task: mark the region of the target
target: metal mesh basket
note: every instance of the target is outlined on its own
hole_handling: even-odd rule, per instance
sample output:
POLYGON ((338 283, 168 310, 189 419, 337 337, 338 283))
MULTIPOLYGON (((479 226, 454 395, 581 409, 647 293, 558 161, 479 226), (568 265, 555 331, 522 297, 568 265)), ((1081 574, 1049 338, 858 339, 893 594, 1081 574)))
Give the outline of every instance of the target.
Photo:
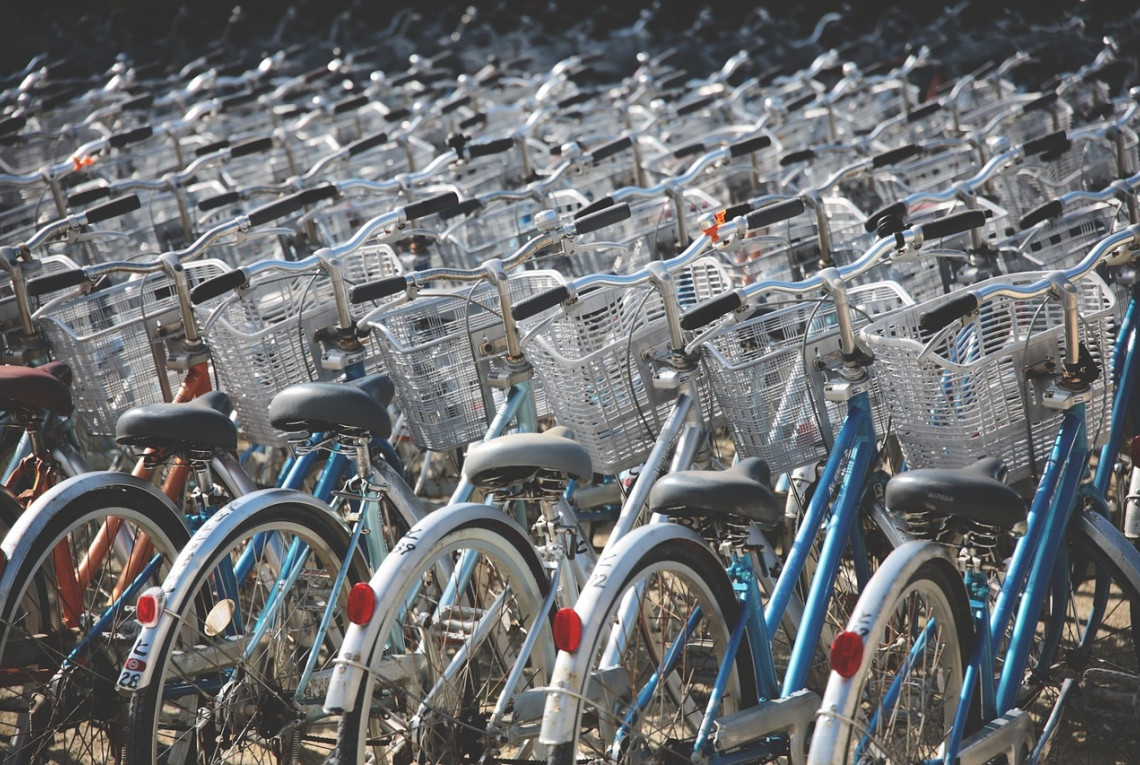
MULTIPOLYGON (((88 436, 113 437, 119 413, 134 406, 167 401, 180 384, 180 373, 167 368, 167 342, 178 343, 181 337, 176 295, 170 280, 161 274, 151 274, 144 278, 121 282, 77 298, 46 305, 38 317, 41 329, 51 345, 55 356, 69 364, 74 372, 73 395, 76 411, 88 436)), ((192 286, 228 270, 225 263, 215 260, 203 260, 184 265, 192 286)))
MULTIPOLYGON (((408 303, 367 317, 384 364, 395 385, 395 396, 417 446, 440 451, 460 447, 483 437, 502 397, 502 391, 487 384, 490 375, 502 369, 501 358, 505 350, 497 289, 483 282, 474 288, 463 288, 447 294, 423 295, 408 303)), ((556 271, 526 271, 510 275, 512 302, 562 284, 556 271)), ((531 383, 539 415, 548 411, 537 376, 531 383)))
POLYGON ((871 177, 876 193, 884 205, 898 201, 915 192, 940 190, 959 179, 973 175, 980 167, 977 151, 969 146, 963 145, 877 171, 871 177))
MULTIPOLYGON (((1062 356, 1063 313, 1058 301, 1021 300, 1000 297, 986 302, 978 313, 929 337, 919 329, 919 316, 942 301, 920 304, 871 323, 861 333, 876 357, 876 372, 892 412, 894 428, 910 467, 961 467, 983 456, 999 457, 1007 463, 1012 481, 1028 477, 1041 468, 1058 431, 1063 414, 1041 407, 1043 388, 1053 377, 1035 373, 1052 369, 1062 356)), ((1103 369, 1112 352, 1113 293, 1097 275, 1090 275, 1078 282, 1082 341, 1103 369)), ((1087 406, 1090 442, 1103 430, 1111 406, 1112 374, 1103 372, 1092 387, 1092 397, 1087 406)), ((1001 277, 1002 283, 1032 283, 1045 274, 1040 272, 1001 277)))
POLYGON ((440 243, 440 253, 444 266, 471 268, 489 259, 506 257, 538 234, 533 217, 542 210, 550 209, 562 215, 571 214, 588 204, 588 200, 576 190, 553 191, 543 202, 530 199, 491 205, 472 216, 456 222, 446 230, 440 243))
MULTIPOLYGON (((289 385, 310 381, 336 379, 344 370, 322 366, 322 344, 315 339, 316 331, 334 326, 337 318, 333 288, 326 275, 306 274, 272 275, 229 297, 221 304, 207 304, 196 309, 210 345, 214 369, 221 387, 229 396, 238 414, 240 431, 252 443, 282 447, 288 443, 286 434, 273 428, 268 421, 268 404, 278 392, 289 385)), ((361 283, 401 274, 400 263, 391 249, 384 244, 359 249, 339 259, 348 283, 361 283)), ((382 371, 380 358, 374 352, 365 359, 366 373, 382 371)))
MULTIPOLYGON (((839 351, 834 305, 830 303, 804 302, 785 308, 777 308, 739 323, 728 324, 702 346, 702 359, 711 386, 731 431, 738 455, 764 458, 776 474, 823 459, 846 414, 846 405, 823 400, 823 380, 812 362, 816 359, 839 351)), ((848 292, 857 326, 868 324, 868 320, 913 304, 913 300, 894 282, 880 282, 849 288, 848 292)), ((885 434, 889 416, 876 380, 871 393, 873 417, 878 431, 885 434)))
MULTIPOLYGON (((654 288, 602 288, 580 296, 576 302, 555 314, 536 328, 527 350, 558 423, 568 426, 589 452, 595 472, 612 475, 642 462, 652 447, 673 402, 673 395, 652 386, 650 360, 669 344, 662 299, 654 288)), ((730 289, 728 274, 714 259, 703 258, 675 276, 682 307, 730 289)), ((706 392, 701 407, 711 413, 711 401, 706 392)))
POLYGON ((1016 252, 1032 270, 1069 268, 1084 258, 1095 244, 1114 230, 1116 221, 1121 211, 1119 205, 1098 203, 1068 211, 1056 221, 1048 221, 1032 228, 1014 243, 1016 252))
MULTIPOLYGON (((763 280, 799 281, 818 271, 820 254, 817 216, 809 209, 804 214, 751 232, 734 248, 724 254, 730 262, 735 285, 740 286, 763 280)), ((862 255, 872 241, 872 236, 863 229, 864 216, 853 203, 841 197, 828 197, 822 201, 831 240, 832 260, 839 264, 845 264, 862 255)))

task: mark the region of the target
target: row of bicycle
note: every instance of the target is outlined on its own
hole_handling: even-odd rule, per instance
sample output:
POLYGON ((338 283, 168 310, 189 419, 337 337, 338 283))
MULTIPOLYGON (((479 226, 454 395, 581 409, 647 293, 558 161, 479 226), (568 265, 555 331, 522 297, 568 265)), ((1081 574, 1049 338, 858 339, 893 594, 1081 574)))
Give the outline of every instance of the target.
MULTIPOLYGON (((722 184, 732 173, 709 165, 766 147, 751 131, 652 189, 608 178, 607 202, 576 216, 514 209, 489 224, 506 259, 400 272, 343 273, 362 245, 409 239, 408 221, 451 206, 459 195, 410 202, 374 218, 347 204, 338 230, 312 257, 196 273, 187 260, 221 237, 262 225, 338 194, 352 181, 332 181, 211 227, 192 244, 152 262, 97 264, 12 286, 22 309, 39 293, 86 283, 83 298, 63 297, 21 317, 43 323, 74 305, 94 330, 75 344, 98 361, 76 381, 105 385, 118 374, 137 387, 149 354, 186 377, 172 403, 136 407, 95 433, 148 451, 133 475, 93 473, 52 485, 53 457, 69 445, 42 410, 67 415, 70 392, 50 371, 6 371, 9 417, 26 429, 32 457, 12 472, 34 505, 12 520, 1 581, 11 752, 24 759, 304 759, 335 745, 339 759, 452 762, 491 759, 801 758, 831 662, 840 676, 873 679, 820 719, 844 730, 829 746, 821 723, 811 740, 828 760, 845 745, 867 759, 978 755, 1004 747, 1017 760, 1032 728, 1023 709, 1071 667, 1069 632, 1096 646, 1114 582, 1129 603, 1136 592, 1135 553, 1114 528, 1076 498, 1089 449, 1105 442, 1087 504, 1119 488, 1115 450, 1125 428, 1130 378, 1094 373, 1101 362, 1129 374, 1131 320, 1093 268, 1129 260, 1137 230, 1123 227, 1085 256, 1128 205, 1082 229, 1053 204, 1014 246, 1076 262, 1062 277, 1012 272, 959 298, 915 305, 901 288, 934 271, 938 293, 1009 263, 1009 213, 998 203, 959 215, 919 216, 929 198, 971 198, 1001 171, 1039 152, 1078 156, 1076 175, 1048 175, 1046 160, 1003 190, 1008 208, 1050 201, 1041 193, 1089 184, 1102 139, 1112 135, 1114 169, 1127 166, 1132 108, 1122 101, 1099 127, 1034 136, 963 172, 950 191, 904 195, 910 219, 865 213, 828 193, 853 174, 913 159, 914 142, 838 167, 828 181, 776 187, 792 200, 723 208, 716 199, 688 205, 697 176, 722 184), (264 421, 267 444, 290 432, 298 447, 276 490, 258 490, 233 457, 238 435, 225 398, 209 392, 211 370, 234 393, 223 358, 261 397, 234 397, 244 433, 264 421), (387 439, 403 423, 420 448, 444 452, 488 436, 464 455, 461 479, 447 507, 423 517, 387 439), (622 245, 636 269, 569 277, 516 267, 552 249, 565 262, 622 245), (199 323, 191 304, 219 298, 279 330, 246 347, 210 332, 230 318, 217 306, 199 323), (584 239, 633 217, 622 199, 668 193, 650 212, 652 252, 641 227, 623 242, 584 239), (621 506, 600 556, 583 520, 591 509, 621 506), (741 461, 724 471, 687 470, 730 462, 713 435, 726 422, 741 461), (960 467, 979 454, 1002 457, 956 473, 901 472, 897 448, 911 467, 960 467), (970 236, 970 256, 928 260, 929 242, 959 242, 970 236), (938 615, 866 605, 918 593, 938 615), (370 327, 388 377, 371 375, 360 326, 370 327), (119 270, 166 274, 170 282, 98 283, 119 270), (1041 477, 1031 513, 1007 482, 1041 477), (412 301, 380 304, 364 323, 348 306, 403 294, 412 301), (316 375, 318 367, 358 381, 351 385, 316 382, 280 389, 316 375), (658 261, 661 222, 685 248, 658 261), (175 322, 154 321, 147 299, 177 308, 175 322), (843 211, 874 229, 845 240, 843 211), (138 313, 149 336, 130 344, 125 329, 138 313), (1100 585, 1092 598, 1069 597, 1090 576, 1100 585), (173 458, 161 493, 146 479, 173 458), (431 282, 484 285, 431 294, 431 282), (552 413, 561 427, 535 434, 540 416, 552 413), (891 555, 911 537, 939 542, 891 555), (815 223, 793 233, 807 203, 815 223), (953 584, 965 569, 972 603, 953 584), (923 584, 895 594, 875 584, 923 584), (909 735, 933 751, 907 750, 909 735), (993 623, 991 643, 973 640, 993 623), (985 663, 1004 658, 1000 677, 985 663)), ((132 207, 117 201, 28 238, 9 261, 15 267, 54 232, 132 207)), ((1068 197, 1131 198, 1136 179, 1123 173, 1115 186, 1068 197)), ((463 187, 468 210, 496 211, 496 200, 463 187)), ((571 150, 546 180, 586 166, 571 150)), ((815 147, 807 159, 841 156, 815 147)))

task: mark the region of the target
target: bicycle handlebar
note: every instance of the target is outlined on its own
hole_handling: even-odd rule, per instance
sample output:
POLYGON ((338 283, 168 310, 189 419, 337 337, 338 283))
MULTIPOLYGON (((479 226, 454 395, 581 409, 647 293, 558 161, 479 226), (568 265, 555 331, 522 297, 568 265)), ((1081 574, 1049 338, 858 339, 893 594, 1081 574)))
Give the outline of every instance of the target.
POLYGON ((314 188, 301 191, 262 206, 247 214, 251 226, 258 226, 283 217, 300 210, 309 205, 325 199, 335 199, 340 193, 333 184, 325 184, 314 188))

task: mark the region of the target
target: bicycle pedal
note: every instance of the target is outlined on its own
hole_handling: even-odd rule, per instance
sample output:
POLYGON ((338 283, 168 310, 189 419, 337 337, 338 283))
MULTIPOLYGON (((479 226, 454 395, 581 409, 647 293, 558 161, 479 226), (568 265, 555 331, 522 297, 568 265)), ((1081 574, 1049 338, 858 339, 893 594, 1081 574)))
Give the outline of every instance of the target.
POLYGON ((1140 721, 1140 675, 1101 668, 1092 668, 1085 671, 1081 682, 1082 700, 1086 711, 1097 718, 1118 721, 1140 721))

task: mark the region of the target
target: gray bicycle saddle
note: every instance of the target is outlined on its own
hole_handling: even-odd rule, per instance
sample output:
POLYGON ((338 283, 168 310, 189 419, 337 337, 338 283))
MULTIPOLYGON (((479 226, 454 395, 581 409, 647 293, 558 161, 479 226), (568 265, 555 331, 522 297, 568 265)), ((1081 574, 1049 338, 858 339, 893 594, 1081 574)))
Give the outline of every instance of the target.
POLYGON ((496 489, 528 481, 543 470, 573 479, 587 479, 593 475, 591 460, 584 447, 573 439, 573 435, 566 427, 556 427, 542 433, 520 433, 501 436, 472 447, 465 460, 463 470, 465 477, 474 485, 483 488, 496 489))
POLYGON ((765 461, 758 458, 748 458, 723 471, 692 470, 669 473, 658 480, 650 491, 649 506, 651 511, 677 517, 712 515, 728 515, 764 525, 776 524, 782 519, 784 510, 767 485, 770 479, 770 471, 765 461))
POLYGON ((1004 463, 994 458, 983 458, 968 466, 958 469, 918 469, 901 473, 891 478, 886 487, 886 505, 892 512, 909 513, 928 512, 970 520, 1000 527, 1008 528, 1025 519, 1027 512, 1025 501, 1016 491, 1001 480, 1007 472, 1004 463))

